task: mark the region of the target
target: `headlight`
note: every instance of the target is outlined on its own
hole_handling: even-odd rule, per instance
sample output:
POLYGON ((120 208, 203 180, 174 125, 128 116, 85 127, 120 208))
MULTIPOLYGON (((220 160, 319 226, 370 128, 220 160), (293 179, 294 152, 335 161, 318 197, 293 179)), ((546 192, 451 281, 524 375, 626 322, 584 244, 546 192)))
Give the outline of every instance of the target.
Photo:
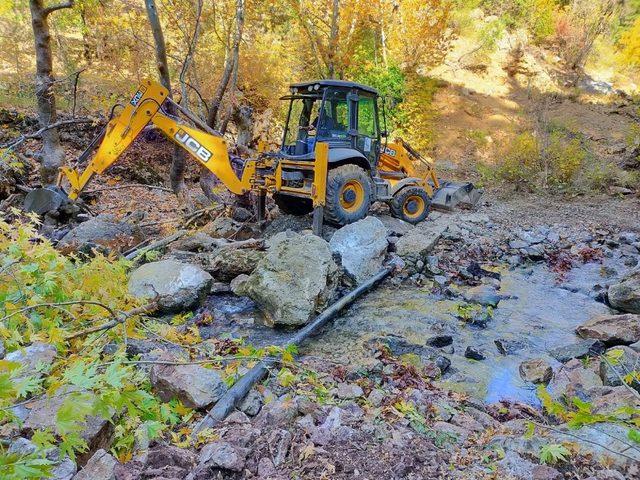
POLYGON ((319 90, 320 86, 321 85, 317 84, 314 86, 314 90, 317 90, 315 91, 319 90))

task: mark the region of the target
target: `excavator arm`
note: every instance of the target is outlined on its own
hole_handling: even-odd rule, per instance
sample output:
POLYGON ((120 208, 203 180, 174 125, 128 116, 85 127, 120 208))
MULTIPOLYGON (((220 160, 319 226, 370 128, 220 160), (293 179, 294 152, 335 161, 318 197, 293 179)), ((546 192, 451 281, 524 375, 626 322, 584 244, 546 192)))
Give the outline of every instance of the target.
POLYGON ((167 89, 155 82, 146 79, 140 86, 129 102, 119 114, 111 119, 106 126, 102 140, 90 162, 82 172, 66 166, 61 168, 58 184, 66 177, 70 185, 69 199, 75 200, 95 174, 101 174, 113 164, 121 156, 147 125, 152 124, 160 130, 171 140, 184 149, 194 158, 218 177, 230 191, 236 194, 243 194, 250 190, 252 177, 255 172, 255 164, 249 161, 243 172, 242 178, 237 177, 232 167, 228 154, 226 142, 222 136, 211 130, 203 131, 183 123, 165 114, 161 108, 164 102, 170 102, 167 89))

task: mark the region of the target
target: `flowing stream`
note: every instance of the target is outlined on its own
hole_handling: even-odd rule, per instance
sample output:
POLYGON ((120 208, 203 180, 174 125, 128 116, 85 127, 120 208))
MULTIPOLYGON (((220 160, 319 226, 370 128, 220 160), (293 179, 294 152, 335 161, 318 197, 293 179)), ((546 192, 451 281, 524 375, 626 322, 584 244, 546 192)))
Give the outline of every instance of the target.
MULTIPOLYGON (((542 264, 502 272, 499 293, 502 297, 485 327, 474 326, 459 318, 459 306, 465 303, 459 298, 432 294, 427 288, 405 285, 398 287, 386 283, 357 301, 320 334, 304 346, 303 353, 354 365, 364 365, 376 361, 371 354, 372 341, 381 340, 402 345, 405 350, 415 348, 417 354, 424 353, 426 339, 436 335, 451 335, 454 344, 441 350, 428 346, 429 352, 446 356, 451 362, 451 366, 440 382, 489 402, 508 399, 537 404, 535 388, 521 379, 517 368, 524 359, 544 358, 555 367, 559 363, 549 355, 548 350, 576 342, 575 327, 596 315, 610 313, 610 308, 592 298, 593 285, 606 283, 609 270, 604 265, 614 265, 616 276, 627 269, 615 259, 608 259, 603 263, 589 263, 572 269, 561 282, 542 264), (487 358, 478 361, 465 358, 464 353, 468 345, 481 350, 487 358)), ((245 337, 248 343, 263 345, 283 342, 291 332, 267 327, 257 307, 250 299, 228 294, 212 296, 205 307, 213 316, 211 323, 200 328, 203 338, 217 336, 245 337)))

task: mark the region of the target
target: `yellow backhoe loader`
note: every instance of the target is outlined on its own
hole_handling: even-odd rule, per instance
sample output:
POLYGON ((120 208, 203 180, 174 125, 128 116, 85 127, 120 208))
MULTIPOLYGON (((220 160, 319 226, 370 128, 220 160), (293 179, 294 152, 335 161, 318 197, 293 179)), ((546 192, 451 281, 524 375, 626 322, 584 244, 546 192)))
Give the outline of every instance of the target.
POLYGON ((461 202, 475 204, 481 194, 469 183, 440 182, 431 161, 426 159, 400 139, 391 143, 381 142, 388 134, 380 129, 379 96, 375 89, 357 83, 334 80, 323 80, 290 85, 290 94, 281 98, 290 102, 281 149, 277 152, 263 153, 245 162, 242 172, 238 175, 232 166, 225 138, 168 97, 168 91, 158 83, 148 80, 143 82, 123 110, 111 118, 103 131, 78 159, 79 167, 91 157, 82 173, 70 167, 62 167, 56 188, 34 190, 28 197, 29 209, 42 213, 54 208, 67 197, 75 201, 95 174, 101 174, 117 160, 146 126, 152 125, 180 146, 212 173, 234 194, 256 193, 258 201, 258 219, 263 218, 266 194, 272 195, 282 212, 299 215, 314 212, 314 230, 319 231, 323 220, 340 226, 364 218, 374 200, 387 202, 393 215, 412 223, 424 221, 431 207, 449 209, 461 202), (167 114, 163 107, 171 103, 185 117, 186 121, 167 114), (67 180, 68 194, 62 187, 67 180))

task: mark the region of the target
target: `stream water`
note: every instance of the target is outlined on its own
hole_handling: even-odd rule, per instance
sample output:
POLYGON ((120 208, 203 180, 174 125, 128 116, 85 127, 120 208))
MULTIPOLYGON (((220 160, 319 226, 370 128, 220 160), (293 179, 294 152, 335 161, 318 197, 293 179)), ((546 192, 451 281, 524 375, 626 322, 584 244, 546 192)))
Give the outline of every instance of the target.
MULTIPOLYGON (((441 382, 489 402, 508 399, 537 404, 535 389, 521 380, 518 370, 521 361, 532 358, 544 358, 556 367, 557 363, 547 352, 551 349, 576 342, 575 327, 595 315, 610 313, 610 309, 590 296, 594 285, 608 282, 607 269, 600 263, 589 263, 573 269, 561 282, 543 265, 502 271, 499 294, 503 297, 484 329, 459 320, 457 314, 461 299, 431 294, 427 288, 405 285, 396 287, 386 283, 357 301, 320 334, 305 345, 303 353, 354 365, 365 364, 375 361, 371 354, 370 346, 373 339, 386 339, 421 347, 430 336, 450 334, 453 338, 453 354, 450 348, 443 354, 451 360, 451 366, 441 382), (480 361, 464 358, 466 346, 480 348, 487 358, 480 361), (497 340, 503 348, 502 354, 496 345, 497 340)), ((201 335, 205 338, 216 336, 244 337, 249 344, 264 345, 284 342, 290 333, 265 326, 258 308, 250 299, 224 294, 211 297, 205 307, 214 316, 211 325, 201 327, 201 335)), ((615 259, 606 259, 604 263, 622 273, 626 268, 615 259)))

